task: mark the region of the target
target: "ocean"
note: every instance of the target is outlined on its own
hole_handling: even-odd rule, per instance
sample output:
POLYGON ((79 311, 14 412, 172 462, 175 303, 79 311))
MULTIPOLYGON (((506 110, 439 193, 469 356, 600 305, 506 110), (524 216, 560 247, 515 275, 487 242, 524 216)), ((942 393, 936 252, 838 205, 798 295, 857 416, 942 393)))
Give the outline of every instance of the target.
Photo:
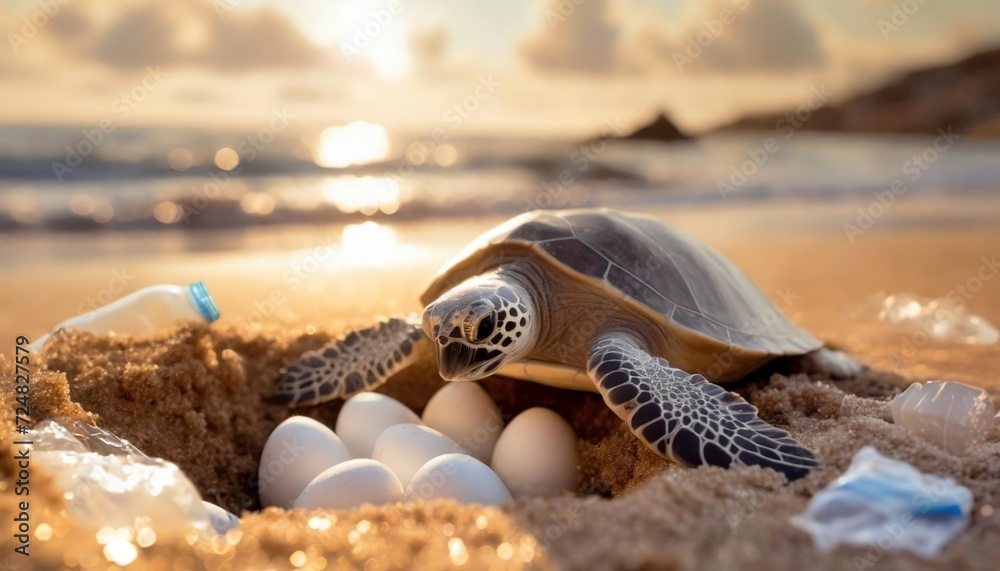
POLYGON ((131 233, 181 235, 240 231, 253 233, 253 228, 373 222, 381 224, 515 214, 531 209, 602 206, 634 210, 680 205, 735 206, 798 201, 829 203, 856 202, 875 213, 918 195, 969 196, 988 202, 1000 199, 1000 142, 960 138, 947 132, 921 137, 793 132, 714 134, 689 142, 668 143, 597 139, 588 142, 471 138, 435 142, 420 136, 372 142, 362 128, 341 141, 312 143, 302 133, 283 133, 264 144, 247 134, 156 130, 124 130, 97 137, 84 128, 7 126, 0 129, 0 233, 41 239, 54 234, 92 236, 95 247, 116 241, 108 237, 131 233), (361 160, 371 158, 365 166, 320 167, 343 157, 361 160))

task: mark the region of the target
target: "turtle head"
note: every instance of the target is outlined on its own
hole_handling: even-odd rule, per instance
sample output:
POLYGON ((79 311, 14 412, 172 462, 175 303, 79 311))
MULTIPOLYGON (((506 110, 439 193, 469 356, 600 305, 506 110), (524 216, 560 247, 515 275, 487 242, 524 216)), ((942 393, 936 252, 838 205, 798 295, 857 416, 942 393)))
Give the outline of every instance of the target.
POLYGON ((423 316, 423 330, 434 341, 437 352, 439 372, 444 379, 451 381, 480 379, 490 375, 506 364, 526 357, 535 345, 536 334, 533 304, 527 290, 522 286, 494 273, 471 278, 445 293, 425 309, 423 316))

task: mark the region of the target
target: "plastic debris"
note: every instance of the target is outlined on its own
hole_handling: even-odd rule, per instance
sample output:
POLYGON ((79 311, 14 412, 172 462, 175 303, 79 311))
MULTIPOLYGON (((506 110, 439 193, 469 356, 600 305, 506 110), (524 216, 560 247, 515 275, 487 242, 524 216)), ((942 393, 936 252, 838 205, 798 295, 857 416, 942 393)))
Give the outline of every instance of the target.
POLYGON ((33 442, 31 454, 53 477, 57 485, 63 490, 68 514, 78 521, 100 527, 128 527, 134 525, 138 518, 148 518, 159 537, 175 532, 181 534, 194 529, 204 531, 213 529, 208 510, 203 504, 197 488, 174 463, 145 455, 130 443, 104 430, 79 421, 65 420, 58 422, 47 420, 39 423, 28 435, 33 442))
POLYGON ((33 431, 38 434, 45 435, 41 438, 36 439, 32 450, 38 452, 55 451, 92 452, 103 455, 133 455, 146 459, 151 459, 129 442, 116 436, 110 432, 81 421, 65 419, 60 423, 49 420, 40 422, 33 431))
POLYGON ((849 312, 854 318, 873 318, 901 330, 913 333, 923 332, 934 340, 955 342, 969 344, 992 344, 1000 341, 1000 331, 985 319, 968 311, 962 303, 957 303, 947 298, 932 299, 907 292, 888 295, 879 294, 853 308, 849 312))
POLYGON ((994 421, 995 407, 988 393, 981 389, 955 382, 943 381, 931 381, 924 383, 914 383, 892 401, 892 415, 894 423, 904 426, 927 440, 937 443, 953 454, 960 455, 966 454, 972 447, 984 441, 988 432, 994 421))
POLYGON ((792 524, 811 534, 815 547, 826 553, 842 543, 867 547, 875 545, 886 551, 906 550, 923 558, 933 557, 949 541, 968 526, 973 499, 971 491, 948 478, 924 474, 909 464, 884 457, 872 447, 864 447, 854 457, 848 470, 825 489, 814 496, 804 514, 792 518, 792 524))
POLYGON ((239 517, 215 504, 203 500, 202 503, 208 512, 211 523, 216 532, 223 534, 232 529, 238 527, 241 523, 239 517))
MULTIPOLYGON (((220 313, 202 281, 185 286, 160 285, 143 288, 100 308, 68 319, 58 324, 53 330, 76 329, 97 333, 138 334, 155 332, 179 321, 203 321, 211 323, 219 318, 220 313)), ((38 351, 46 344, 51 334, 45 334, 36 339, 29 347, 33 351, 38 351)))

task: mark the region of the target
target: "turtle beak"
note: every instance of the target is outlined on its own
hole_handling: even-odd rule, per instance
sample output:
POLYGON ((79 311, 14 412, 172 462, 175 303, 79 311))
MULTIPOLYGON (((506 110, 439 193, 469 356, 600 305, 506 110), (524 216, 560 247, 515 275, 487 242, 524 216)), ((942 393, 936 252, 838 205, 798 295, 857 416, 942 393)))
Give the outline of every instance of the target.
POLYGON ((494 355, 496 352, 481 348, 473 348, 461 342, 437 343, 438 366, 440 375, 447 381, 474 381, 490 375, 499 367, 499 354, 494 355))
POLYGON ((469 367, 472 350, 460 343, 449 343, 445 344, 437 343, 437 349, 438 357, 437 361, 440 375, 447 381, 453 381, 462 379, 462 373, 469 367))

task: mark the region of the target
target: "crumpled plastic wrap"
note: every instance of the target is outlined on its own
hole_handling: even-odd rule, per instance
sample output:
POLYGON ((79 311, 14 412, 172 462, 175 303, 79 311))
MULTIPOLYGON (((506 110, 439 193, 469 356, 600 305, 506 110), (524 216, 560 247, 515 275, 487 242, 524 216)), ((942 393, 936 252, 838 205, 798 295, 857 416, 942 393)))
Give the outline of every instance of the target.
POLYGON ((792 518, 792 523, 810 534, 819 551, 828 552, 843 543, 864 547, 875 546, 886 551, 906 550, 924 558, 934 557, 948 541, 969 526, 973 497, 969 490, 950 479, 924 474, 909 464, 887 458, 870 446, 863 448, 855 455, 849 468, 843 475, 813 497, 805 513, 792 518))
POLYGON ((113 528, 134 526, 138 518, 148 522, 158 535, 189 532, 193 529, 201 531, 214 530, 213 521, 195 486, 174 463, 148 456, 128 442, 107 431, 79 421, 65 420, 58 422, 47 420, 38 424, 29 434, 33 442, 32 455, 53 477, 64 493, 67 513, 81 523, 113 528))
POLYGON ((968 344, 993 344, 1000 341, 1000 331, 985 319, 970 312, 964 305, 964 300, 949 298, 930 298, 907 292, 886 295, 880 293, 849 309, 849 314, 856 319, 873 319, 890 325, 899 330, 915 334, 922 333, 935 340, 968 344))

